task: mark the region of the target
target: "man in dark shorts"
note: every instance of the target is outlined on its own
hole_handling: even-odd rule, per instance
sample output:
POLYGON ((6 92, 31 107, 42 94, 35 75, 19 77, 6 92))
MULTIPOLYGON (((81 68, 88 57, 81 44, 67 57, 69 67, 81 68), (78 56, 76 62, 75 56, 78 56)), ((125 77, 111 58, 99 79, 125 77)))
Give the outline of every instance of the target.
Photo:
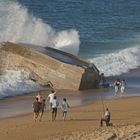
POLYGON ((56 97, 55 95, 52 101, 52 121, 55 121, 57 114, 57 108, 59 104, 59 103, 56 98, 56 97))

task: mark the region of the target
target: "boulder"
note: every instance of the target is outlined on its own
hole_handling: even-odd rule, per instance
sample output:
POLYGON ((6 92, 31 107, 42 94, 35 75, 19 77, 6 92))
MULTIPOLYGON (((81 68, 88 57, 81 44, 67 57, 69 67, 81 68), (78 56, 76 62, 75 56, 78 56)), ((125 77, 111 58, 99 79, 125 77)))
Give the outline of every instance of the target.
POLYGON ((42 86, 52 85, 57 89, 61 89, 80 90, 89 89, 93 88, 98 87, 99 79, 99 72, 97 68, 92 64, 83 60, 82 60, 78 57, 71 54, 47 47, 45 48, 46 52, 42 53, 26 46, 27 45, 16 44, 8 42, 4 43, 1 43, 0 48, 0 71, 1 73, 7 70, 23 70, 30 73, 30 79, 38 83, 42 86))

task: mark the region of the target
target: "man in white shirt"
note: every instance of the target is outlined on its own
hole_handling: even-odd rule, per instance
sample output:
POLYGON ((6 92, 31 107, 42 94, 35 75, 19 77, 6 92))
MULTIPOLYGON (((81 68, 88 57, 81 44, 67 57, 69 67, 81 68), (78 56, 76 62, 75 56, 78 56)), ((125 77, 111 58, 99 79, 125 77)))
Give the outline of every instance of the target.
POLYGON ((52 102, 56 93, 53 89, 49 95, 48 94, 47 101, 49 98, 49 108, 51 111, 52 107, 52 102))
POLYGON ((108 108, 107 107, 104 115, 104 118, 101 118, 100 124, 101 128, 103 125, 103 121, 107 122, 106 123, 106 126, 110 126, 110 122, 109 124, 110 120, 111 115, 110 112, 108 108))

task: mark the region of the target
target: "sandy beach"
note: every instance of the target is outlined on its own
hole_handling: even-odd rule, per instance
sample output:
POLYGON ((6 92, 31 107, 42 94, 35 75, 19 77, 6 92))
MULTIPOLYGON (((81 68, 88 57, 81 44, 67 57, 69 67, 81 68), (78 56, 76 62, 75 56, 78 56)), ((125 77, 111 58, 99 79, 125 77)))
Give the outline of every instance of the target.
MULTIPOLYGON (((127 75, 122 75, 122 79, 123 78, 127 79, 129 86, 126 93, 123 97, 113 97, 114 88, 94 90, 80 91, 57 91, 57 96, 59 101, 61 101, 63 96, 67 98, 71 107, 70 107, 66 122, 62 121, 62 112, 60 108, 58 111, 57 118, 55 122, 51 122, 51 112, 47 111, 45 112, 41 122, 34 122, 33 118, 32 109, 31 105, 37 93, 26 94, 22 96, 17 96, 1 100, 0 103, 0 139, 3 140, 133 140, 131 139, 140 140, 140 109, 139 85, 138 87, 139 79, 139 69, 127 75), (109 127, 104 126, 102 127, 99 126, 100 120, 103 115, 103 109, 109 107, 111 114, 111 122, 113 125, 109 127)), ((50 91, 40 92, 43 97, 47 97, 50 91)), ((112 78, 107 80, 114 81, 115 77, 111 77, 112 78)), ((48 108, 48 102, 47 104, 47 110, 48 108)))
MULTIPOLYGON (((109 0, 111 1, 95 0, 88 1, 80 0, 33 0, 0 0, 0 92, 0 140, 140 140, 140 17, 140 0, 109 0), (52 122, 52 111, 49 110, 50 101, 47 97, 53 90, 57 91, 56 92, 57 99, 59 103, 56 120, 52 122), (42 119, 35 121, 33 113, 45 109, 41 106, 45 105, 35 101, 35 99, 40 101, 46 101, 46 107, 42 119), (70 106, 65 122, 62 116, 62 103, 65 99, 66 98, 70 106), (105 109, 110 111, 106 115, 109 119, 111 111, 111 119, 109 127, 104 121, 101 128, 101 121, 105 116, 105 109), (38 99, 35 96, 40 95, 38 99), (36 109, 34 105, 38 105, 36 109)), ((56 111, 57 101, 53 100, 54 113, 56 111)), ((67 111, 67 105, 65 102, 65 114, 67 111)))
POLYGON ((140 113, 140 97, 125 97, 121 98, 115 98, 111 100, 96 101, 88 105, 77 107, 71 107, 69 110, 66 122, 62 121, 62 113, 59 108, 56 121, 54 122, 51 121, 51 112, 46 111, 41 122, 34 122, 33 118, 33 114, 29 113, 29 114, 13 117, 0 119, 0 139, 3 140, 59 140, 95 140, 107 140, 112 139, 116 140, 118 139, 122 140, 127 139, 140 139, 140 117, 139 119, 140 113), (111 122, 114 126, 107 127, 104 125, 103 127, 99 127, 99 121, 103 114, 103 105, 104 103, 104 108, 108 107, 111 112, 111 122))

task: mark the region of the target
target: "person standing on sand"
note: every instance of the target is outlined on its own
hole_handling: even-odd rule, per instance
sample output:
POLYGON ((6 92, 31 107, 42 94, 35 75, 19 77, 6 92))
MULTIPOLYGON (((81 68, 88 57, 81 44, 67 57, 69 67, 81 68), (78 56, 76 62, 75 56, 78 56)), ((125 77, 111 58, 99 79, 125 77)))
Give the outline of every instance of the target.
POLYGON ((62 112, 63 113, 62 116, 64 121, 65 121, 67 114, 69 106, 69 104, 67 102, 66 98, 63 98, 63 101, 61 106, 62 112))
POLYGON ((115 92, 115 96, 117 96, 120 89, 121 85, 120 79, 118 79, 114 82, 115 92))
POLYGON ((36 98, 32 105, 34 114, 34 121, 36 122, 40 112, 40 101, 39 103, 38 98, 36 98))
POLYGON ((41 102, 40 107, 40 117, 39 121, 41 121, 43 115, 46 108, 45 100, 46 101, 44 98, 41 102))
POLYGON ((56 93, 53 89, 49 95, 48 94, 47 101, 49 98, 49 110, 53 109, 52 108, 52 102, 56 93))
POLYGON ((52 121, 55 121, 56 119, 57 113, 57 109, 59 105, 59 102, 57 100, 55 95, 54 98, 52 101, 52 121))
POLYGON ((125 80, 123 79, 121 83, 121 90, 120 88, 121 92, 121 96, 123 96, 124 95, 127 84, 125 80))

